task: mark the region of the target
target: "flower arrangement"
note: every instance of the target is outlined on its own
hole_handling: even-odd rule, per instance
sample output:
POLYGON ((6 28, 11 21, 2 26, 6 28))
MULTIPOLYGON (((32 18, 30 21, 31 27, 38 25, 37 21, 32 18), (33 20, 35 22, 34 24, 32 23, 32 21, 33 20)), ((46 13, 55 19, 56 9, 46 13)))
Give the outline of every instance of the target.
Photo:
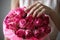
POLYGON ((10 38, 10 40, 22 40, 23 39, 37 40, 40 39, 46 36, 47 35, 51 32, 51 28, 49 27, 49 16, 45 14, 42 14, 41 16, 38 17, 34 17, 31 14, 30 16, 26 17, 27 13, 24 12, 24 8, 18 8, 9 12, 8 14, 5 18, 3 22, 3 24, 5 24, 6 25, 6 27, 3 25, 3 28, 5 27, 5 30, 3 29, 4 30, 4 34, 6 36, 7 35, 8 38, 10 38), (13 32, 13 33, 8 32, 7 30, 11 30, 11 32, 13 32), (13 34, 13 35, 16 35, 14 36, 13 37, 11 36, 13 34), (10 35, 7 35, 8 34, 10 33, 10 35), (8 33, 6 33, 7 31, 8 33), (6 30, 6 29, 8 29, 6 30), (15 37, 15 36, 17 36, 15 37), (17 38, 15 39, 15 38, 17 38), (23 38, 21 39, 21 38, 23 38), (9 36, 10 36, 10 37, 9 36), (10 37, 11 37, 11 38, 10 37))

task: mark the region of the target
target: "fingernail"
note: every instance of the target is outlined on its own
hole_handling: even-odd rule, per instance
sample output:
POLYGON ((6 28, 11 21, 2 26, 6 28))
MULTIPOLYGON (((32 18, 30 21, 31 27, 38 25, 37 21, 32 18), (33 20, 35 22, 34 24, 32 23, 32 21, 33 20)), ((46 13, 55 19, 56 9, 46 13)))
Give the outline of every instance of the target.
POLYGON ((37 6, 41 5, 39 4, 38 2, 37 6))

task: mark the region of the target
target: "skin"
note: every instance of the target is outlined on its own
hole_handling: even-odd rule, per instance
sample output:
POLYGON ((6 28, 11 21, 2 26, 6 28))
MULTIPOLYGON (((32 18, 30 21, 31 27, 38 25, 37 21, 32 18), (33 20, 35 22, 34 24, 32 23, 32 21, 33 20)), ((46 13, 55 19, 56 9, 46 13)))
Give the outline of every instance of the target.
POLYGON ((11 9, 15 9, 19 7, 19 0, 11 0, 11 9))
MULTIPOLYGON (((60 16, 54 11, 50 8, 44 5, 39 2, 35 2, 35 3, 26 8, 25 10, 26 14, 28 10, 30 10, 26 17, 27 17, 32 14, 34 18, 35 17, 39 17, 43 12, 46 12, 47 15, 49 15, 55 24, 57 29, 60 31, 60 16), (38 13, 38 14, 37 15, 37 13, 38 13)), ((19 7, 19 0, 11 0, 11 9, 15 9, 19 7)), ((7 40, 7 38, 5 39, 7 40)), ((56 40, 56 39, 55 38, 55 40, 56 40)))
MULTIPOLYGON (((57 28, 60 31, 60 16, 54 11, 52 9, 40 3, 40 2, 37 2, 29 6, 29 7, 26 8, 25 12, 27 12, 29 10, 30 10, 29 13, 27 14, 27 18, 31 14, 33 15, 33 17, 38 17, 38 15, 40 16, 41 14, 42 13, 46 11, 46 13, 50 16, 54 23, 54 22, 57 28), (38 14, 37 13, 38 13, 38 14), (37 14, 37 15, 36 15, 37 14), (53 16, 54 15, 54 16, 53 16)), ((15 9, 19 7, 18 4, 19 4, 18 0, 11 0, 11 9, 15 9)))

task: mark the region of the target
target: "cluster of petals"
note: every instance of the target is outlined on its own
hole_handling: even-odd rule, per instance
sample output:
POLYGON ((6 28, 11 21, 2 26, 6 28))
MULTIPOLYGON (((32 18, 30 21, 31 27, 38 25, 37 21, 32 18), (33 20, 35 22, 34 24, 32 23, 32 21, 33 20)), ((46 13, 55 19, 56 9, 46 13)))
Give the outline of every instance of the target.
MULTIPOLYGON (((17 8, 17 9, 10 11, 6 17, 5 16, 4 22, 6 26, 6 30, 7 29, 13 30, 11 31, 15 33, 13 34, 15 34, 17 38, 28 39, 33 40, 34 39, 35 40, 40 39, 44 37, 50 33, 51 32, 51 28, 49 26, 49 16, 45 14, 42 14, 42 15, 38 17, 34 17, 31 15, 27 17, 26 18, 27 13, 24 12, 24 8, 17 8)), ((14 40, 16 40, 15 38, 14 40)), ((13 39, 13 38, 12 37, 12 39, 13 39)))

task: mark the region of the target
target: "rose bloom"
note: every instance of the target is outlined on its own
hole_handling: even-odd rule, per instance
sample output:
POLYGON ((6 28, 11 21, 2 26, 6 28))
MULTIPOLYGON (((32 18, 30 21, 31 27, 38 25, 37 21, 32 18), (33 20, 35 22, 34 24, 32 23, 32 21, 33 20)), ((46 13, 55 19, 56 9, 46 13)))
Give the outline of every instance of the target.
POLYGON ((4 36, 10 39, 11 40, 24 40, 22 39, 31 40, 41 40, 51 32, 51 28, 49 26, 49 15, 48 17, 45 13, 38 17, 33 18, 31 14, 30 16, 26 17, 27 13, 24 12, 24 8, 18 8, 14 10, 11 10, 8 14, 4 19, 3 24, 3 28, 4 36))

